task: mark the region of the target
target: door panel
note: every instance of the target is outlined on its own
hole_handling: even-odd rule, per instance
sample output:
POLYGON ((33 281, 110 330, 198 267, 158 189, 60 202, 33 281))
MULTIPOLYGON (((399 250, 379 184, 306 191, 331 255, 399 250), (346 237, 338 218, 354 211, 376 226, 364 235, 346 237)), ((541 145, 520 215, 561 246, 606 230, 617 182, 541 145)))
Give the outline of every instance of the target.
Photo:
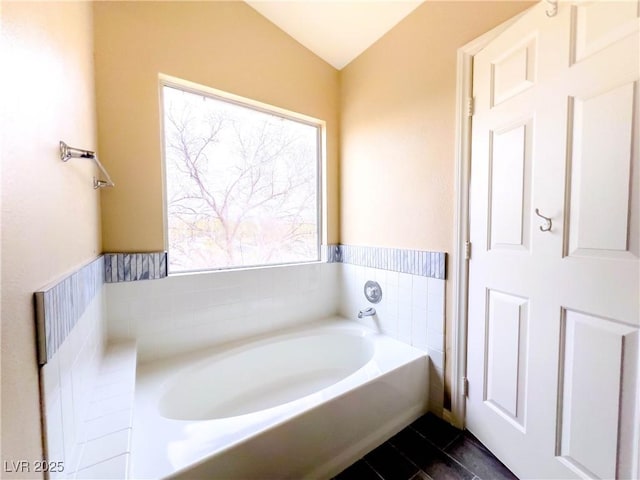
POLYGON ((556 17, 546 17, 547 4, 541 1, 474 57, 474 94, 476 107, 472 121, 472 152, 469 221, 472 256, 469 267, 467 374, 469 381, 466 426, 521 478, 640 478, 640 408, 638 354, 640 338, 639 188, 640 178, 638 126, 640 62, 638 2, 582 2, 560 2, 556 17), (534 213, 536 209, 553 222, 549 232, 539 230, 546 222, 534 213))
POLYGON ((491 105, 495 106, 532 86, 535 81, 536 67, 536 38, 534 36, 515 48, 506 52, 494 61, 491 66, 491 105))
POLYGON ((627 252, 629 248, 629 222, 631 218, 631 203, 630 192, 632 172, 632 138, 634 109, 635 83, 628 83, 595 95, 589 98, 571 98, 570 121, 572 128, 569 140, 572 152, 570 163, 570 183, 568 209, 570 213, 569 232, 569 255, 602 255, 606 250, 610 254, 614 252, 627 252))
POLYGON ((616 478, 619 421, 629 420, 621 412, 623 380, 625 376, 624 365, 637 360, 637 355, 638 329, 599 317, 566 309, 563 321, 563 356, 560 366, 560 374, 562 389, 559 404, 558 427, 559 456, 584 476, 591 478, 616 478), (626 351, 625 344, 632 347, 626 351))
POLYGON ((527 299, 517 296, 491 290, 488 292, 487 333, 485 387, 484 401, 520 428, 524 428, 526 360, 528 305, 527 299))
POLYGON ((488 242, 491 249, 500 248, 528 249, 529 225, 530 183, 530 176, 529 172, 531 153, 531 137, 532 121, 527 121, 505 129, 490 132, 489 190, 490 198, 490 208, 488 216, 490 223, 489 231, 490 237, 488 242))
POLYGON ((572 43, 571 47, 572 57, 572 63, 578 62, 612 44, 624 37, 634 32, 637 27, 636 23, 640 9, 640 2, 630 0, 625 2, 617 2, 616 8, 611 8, 604 2, 583 2, 572 6, 571 18, 572 24, 572 43))

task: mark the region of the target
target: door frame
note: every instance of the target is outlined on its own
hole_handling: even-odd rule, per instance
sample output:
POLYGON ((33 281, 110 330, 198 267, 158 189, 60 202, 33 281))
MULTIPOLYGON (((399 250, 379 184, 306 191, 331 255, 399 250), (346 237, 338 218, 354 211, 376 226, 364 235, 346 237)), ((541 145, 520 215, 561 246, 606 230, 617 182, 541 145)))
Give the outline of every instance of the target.
POLYGON ((451 337, 452 341, 451 355, 448 359, 451 364, 451 413, 445 412, 445 419, 458 428, 464 428, 466 413, 467 341, 467 315, 469 262, 466 253, 466 245, 469 238, 469 199, 473 102, 473 59, 476 54, 529 10, 527 9, 473 40, 457 50, 455 158, 456 162, 455 183, 456 193, 455 197, 453 263, 453 317, 451 337))

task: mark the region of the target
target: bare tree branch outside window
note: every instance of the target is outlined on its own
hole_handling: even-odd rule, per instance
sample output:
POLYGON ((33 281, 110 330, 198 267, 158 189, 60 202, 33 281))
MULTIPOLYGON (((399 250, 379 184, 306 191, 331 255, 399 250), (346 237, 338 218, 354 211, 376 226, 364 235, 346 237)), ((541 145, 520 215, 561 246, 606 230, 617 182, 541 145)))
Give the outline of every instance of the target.
POLYGON ((319 259, 318 242, 318 127, 209 96, 163 86, 165 161, 169 254, 169 268, 171 272, 203 270, 311 261, 319 259))

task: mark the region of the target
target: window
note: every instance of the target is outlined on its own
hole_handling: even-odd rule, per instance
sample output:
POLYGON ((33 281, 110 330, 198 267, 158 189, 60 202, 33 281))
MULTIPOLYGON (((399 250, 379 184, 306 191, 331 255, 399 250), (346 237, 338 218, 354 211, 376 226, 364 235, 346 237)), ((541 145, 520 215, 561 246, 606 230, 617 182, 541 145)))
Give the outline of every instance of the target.
POLYGON ((211 94, 206 91, 164 83, 162 89, 165 177, 166 187, 165 200, 169 269, 170 273, 316 261, 320 259, 320 149, 321 125, 313 123, 261 107, 211 94))

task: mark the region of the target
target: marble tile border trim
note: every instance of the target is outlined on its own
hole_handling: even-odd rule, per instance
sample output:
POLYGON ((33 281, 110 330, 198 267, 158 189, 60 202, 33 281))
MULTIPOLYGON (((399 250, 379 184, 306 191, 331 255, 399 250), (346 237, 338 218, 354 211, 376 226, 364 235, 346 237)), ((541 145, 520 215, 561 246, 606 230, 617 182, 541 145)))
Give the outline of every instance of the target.
POLYGON ((142 280, 157 279, 167 277, 167 251, 160 252, 140 253, 104 253, 105 263, 104 277, 106 283, 115 283, 142 280))
POLYGON ((39 364, 44 365, 52 358, 72 330, 104 283, 104 258, 102 255, 64 278, 49 285, 34 293, 36 318, 38 353, 39 364))
POLYGON ((341 254, 340 245, 336 244, 331 244, 327 245, 323 245, 324 253, 323 260, 329 263, 342 263, 342 259, 341 254))
POLYGON ((327 263, 345 263, 399 272, 445 280, 446 276, 446 253, 414 250, 373 247, 333 244, 327 246, 327 263))
MULTIPOLYGON (((322 245, 322 260, 328 263, 345 263, 406 273, 439 279, 446 279, 446 253, 415 250, 357 246, 338 244, 322 245)), ((139 253, 105 253, 105 283, 114 283, 162 278, 167 277, 167 251, 163 252, 139 253)))

